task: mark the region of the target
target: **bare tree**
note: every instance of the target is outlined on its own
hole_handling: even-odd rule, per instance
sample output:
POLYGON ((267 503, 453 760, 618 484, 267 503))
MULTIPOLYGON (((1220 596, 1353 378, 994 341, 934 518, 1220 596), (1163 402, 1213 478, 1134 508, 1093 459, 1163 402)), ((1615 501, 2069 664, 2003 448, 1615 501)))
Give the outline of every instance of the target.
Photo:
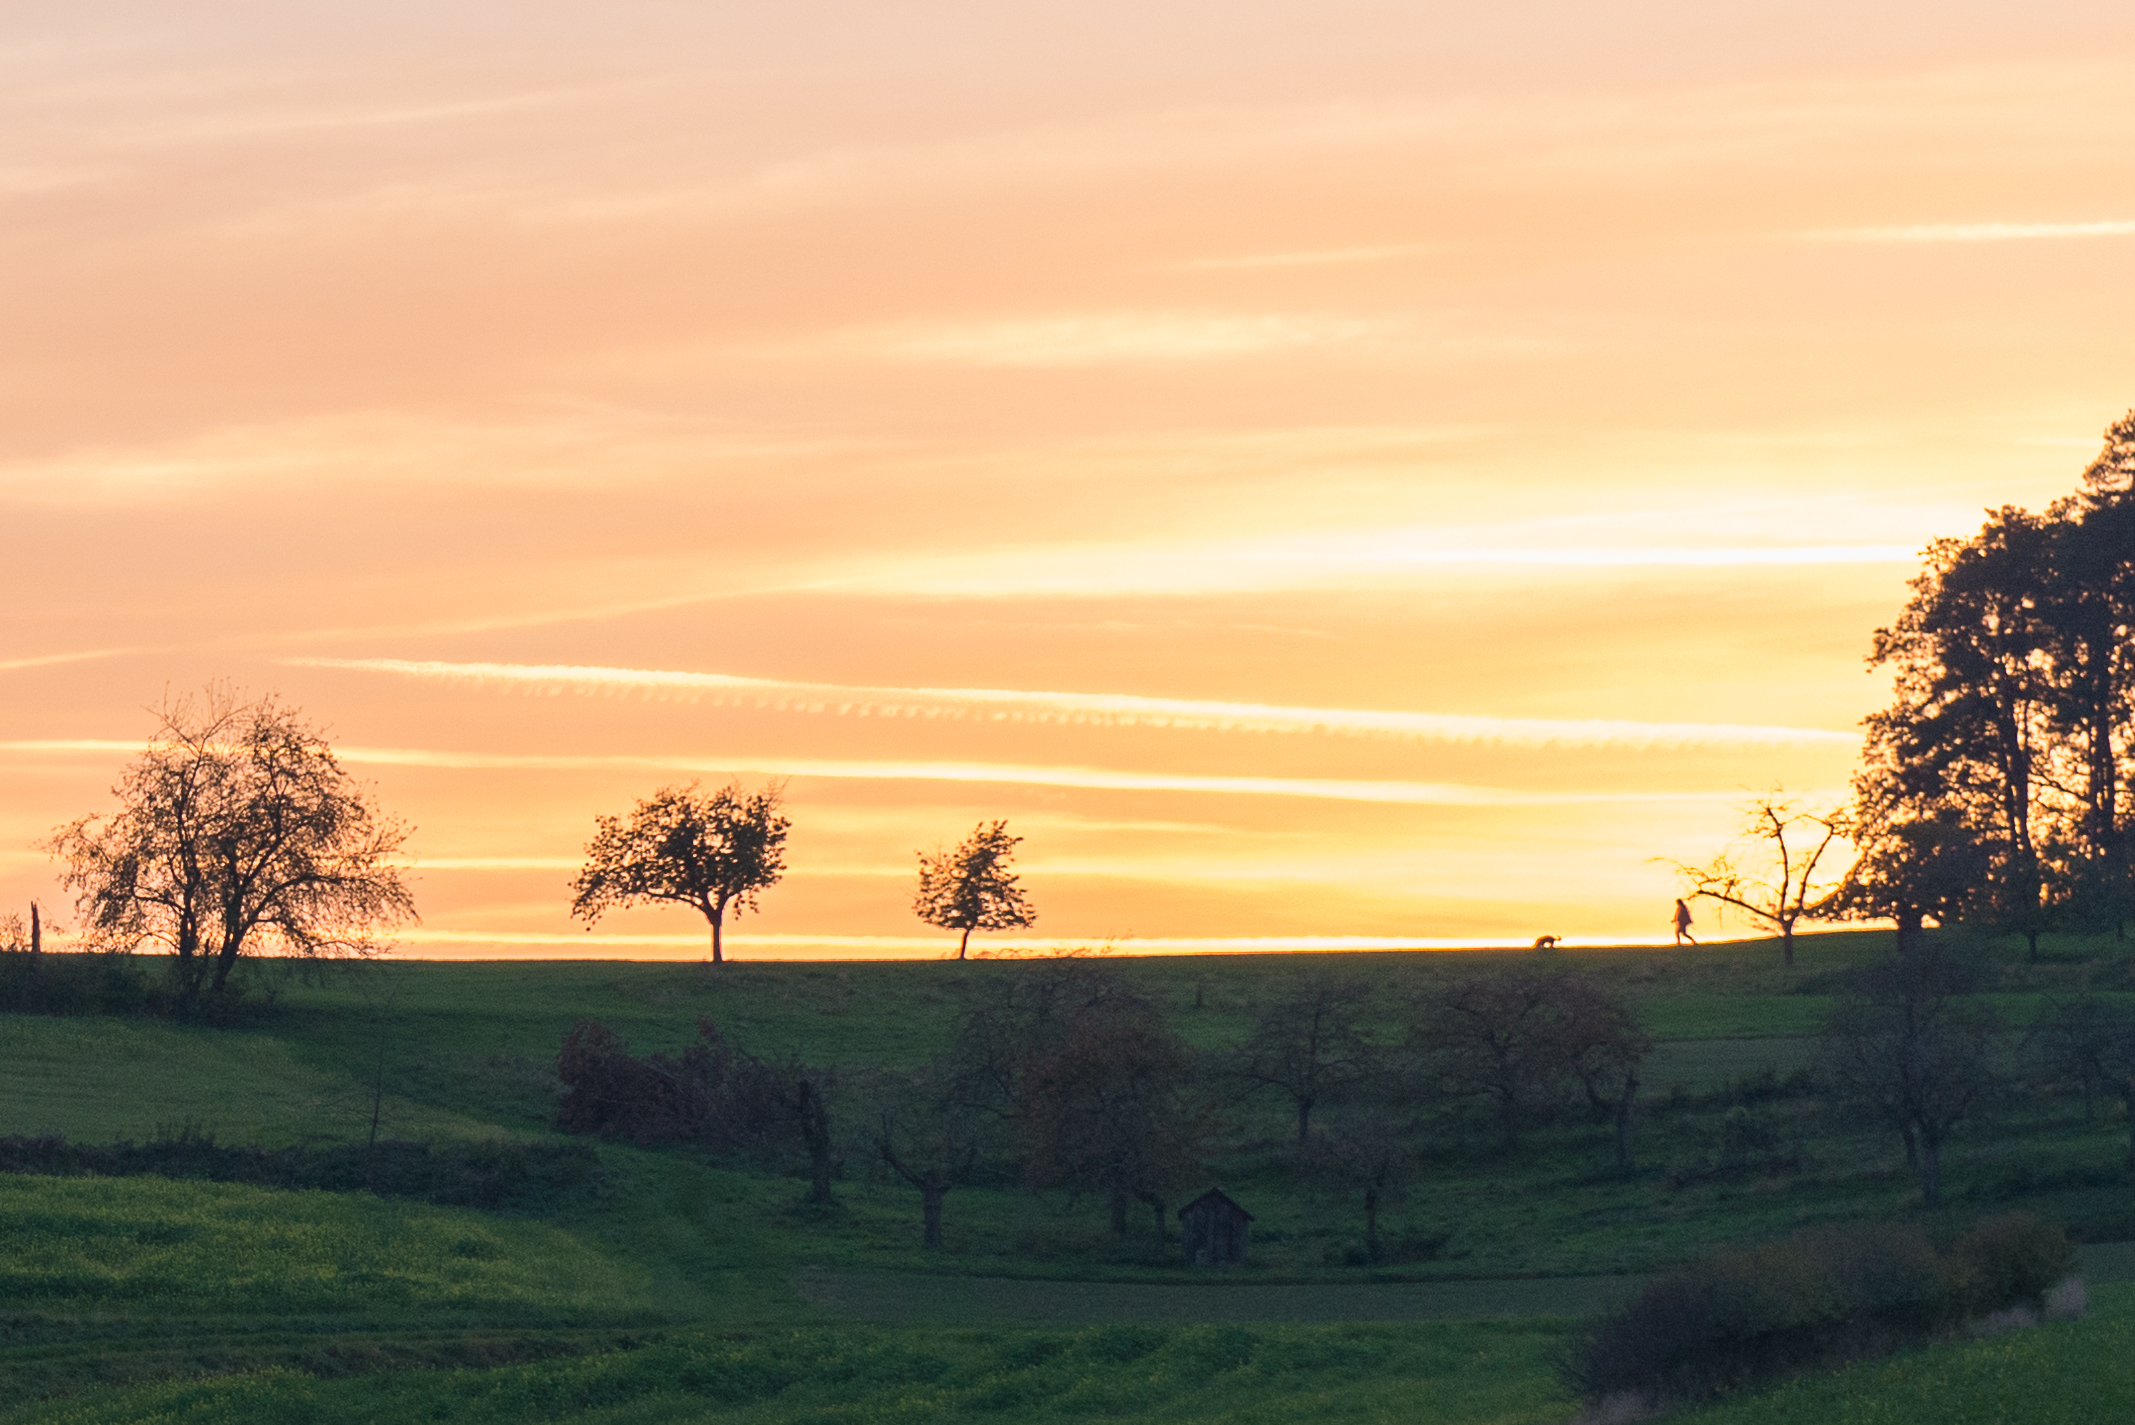
POLYGON ((325 738, 297 711, 269 696, 247 702, 227 685, 212 685, 201 694, 165 701, 148 747, 113 787, 119 810, 59 827, 46 845, 68 864, 62 880, 75 893, 86 937, 100 948, 131 951, 153 941, 173 953, 180 1011, 190 1012, 203 992, 220 995, 240 957, 265 951, 314 956, 376 954, 376 932, 416 916, 412 896, 390 860, 406 841, 407 828, 380 814, 359 785, 342 770, 325 738))
POLYGON ((1638 1088, 1637 1069, 1652 1046, 1627 1004, 1590 977, 1574 972, 1509 969, 1469 976, 1441 987, 1422 1002, 1409 1045, 1419 1064, 1445 1093, 1485 1099, 1497 1120, 1501 1146, 1515 1148, 1521 1125, 1536 1109, 1563 1099, 1577 1085, 1597 1112, 1615 1112, 1619 1163, 1630 1162, 1630 1109, 1638 1088))
POLYGON ((1613 1117, 1616 1166, 1627 1171, 1635 1165, 1633 1112, 1640 1083, 1639 1068, 1654 1046, 1629 1004, 1603 984, 1585 975, 1567 974, 1554 978, 1561 1046, 1568 1071, 1579 1084, 1594 1113, 1613 1117))
POLYGON ((1365 1221, 1365 1255, 1374 1264, 1383 1258, 1378 1228, 1381 1207, 1408 1184, 1417 1167, 1418 1155, 1408 1127, 1383 1104, 1358 1104, 1338 1110, 1313 1145, 1313 1159, 1321 1172, 1336 1185, 1360 1190, 1365 1221))
POLYGON ((723 963, 722 933, 725 916, 755 909, 758 892, 776 883, 784 871, 783 852, 790 821, 781 814, 783 788, 776 783, 752 794, 737 781, 708 794, 694 781, 686 787, 666 787, 639 803, 627 822, 617 817, 598 816, 596 837, 586 848, 586 864, 573 883, 572 916, 584 918, 590 929, 607 909, 646 903, 675 903, 697 909, 709 923, 713 963, 723 963))
POLYGON ((1365 984, 1324 974, 1311 974, 1262 1012, 1250 1036, 1233 1057, 1231 1073, 1254 1089, 1275 1089, 1288 1096, 1295 1108, 1297 1141, 1301 1146, 1309 1142, 1313 1110, 1323 1099, 1365 1078, 1372 1071, 1377 1053, 1357 1022, 1369 996, 1365 984))
POLYGON ((944 1199, 951 1189, 966 1180, 980 1158, 989 1125, 997 1121, 975 1104, 961 1065, 940 1058, 912 1075, 879 1075, 873 1086, 871 1142, 884 1164, 921 1193, 924 1248, 941 1249, 944 1199))
POLYGON ((1033 1147, 1025 1172, 1033 1186, 1101 1191, 1109 1200, 1113 1232, 1125 1234, 1130 1200, 1139 1200, 1153 1210, 1159 1243, 1165 1238, 1167 1201, 1193 1167, 1203 1119, 1187 1092, 1192 1066, 1189 1048, 1168 1030, 1154 1006, 1126 997, 1109 997, 1081 1007, 1067 1021, 1055 1045, 1031 1061, 1022 1080, 1023 1123, 1033 1147))
POLYGON ((1743 827, 1737 842, 1705 866, 1674 862, 1692 896, 1713 900, 1778 933, 1785 965, 1794 964, 1794 937, 1797 924, 1840 887, 1832 867, 1848 837, 1848 818, 1843 808, 1805 809, 1796 801, 1777 791, 1754 798, 1743 808, 1743 827))
POLYGON ((1952 1131, 1999 1086, 1990 1055, 1999 1020, 1973 997, 1970 966, 1930 943, 1891 956, 1861 972, 1856 989, 1834 1007, 1824 1035, 1825 1056, 1846 1095, 1882 1119, 1902 1137, 1909 1162, 1918 1171, 1925 1203, 1932 1206, 1940 1200, 1940 1150, 1952 1131))
POLYGON ((965 960, 972 932, 1024 928, 1035 923, 1036 915, 1010 869, 1014 848, 1022 839, 1008 834, 1005 819, 981 824, 955 849, 919 854, 918 882, 912 910, 922 921, 942 929, 961 933, 957 958, 965 960))

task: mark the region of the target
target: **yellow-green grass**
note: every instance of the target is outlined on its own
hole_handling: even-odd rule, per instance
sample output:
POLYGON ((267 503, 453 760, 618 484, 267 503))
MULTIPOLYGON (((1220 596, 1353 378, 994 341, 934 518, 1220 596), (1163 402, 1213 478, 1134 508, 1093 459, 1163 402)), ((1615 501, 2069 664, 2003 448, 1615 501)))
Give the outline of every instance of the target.
POLYGON ((1893 1359, 1861 1364, 1827 1375, 1802 1378, 1771 1391, 1678 1417, 1681 1425, 2119 1425, 2135 1417, 2135 1286, 2094 1289, 2092 1314, 2083 1321, 2047 1325, 1977 1341, 1952 1342, 1893 1359))
MULTIPOLYGON (((60 1134, 78 1142, 143 1141, 157 1131, 187 1125, 217 1134, 222 1142, 279 1146, 308 1141, 359 1138, 367 1134, 372 1107, 370 1091, 350 1067, 305 1062, 289 1039, 267 1032, 187 1027, 146 1020, 0 1015, 0 1134, 60 1134)), ((493 1137, 505 1130, 457 1111, 390 1093, 382 1106, 382 1131, 394 1137, 493 1137)))
POLYGON ((109 1179, 0 1175, 0 1297, 13 1310, 63 1314, 98 1313, 196 1318, 202 1316, 385 1315, 401 1321, 439 1314, 486 1319, 599 1320, 657 1316, 648 1273, 552 1225, 345 1193, 276 1190, 148 1177, 109 1179))
POLYGON ((781 1422, 1045 1422, 1112 1418, 1186 1425, 1328 1425, 1399 1420, 1414 1425, 1552 1425, 1573 1411, 1549 1365, 1564 1336, 1556 1323, 1408 1326, 1102 1327, 1070 1332, 893 1332, 863 1327, 739 1335, 679 1334, 643 1348, 489 1370, 423 1371, 325 1381, 285 1370, 89 1394, 16 1414, 23 1425, 250 1425, 302 1420, 314 1425, 432 1421, 501 1425, 564 1420, 602 1425, 711 1420, 747 1425, 781 1422))

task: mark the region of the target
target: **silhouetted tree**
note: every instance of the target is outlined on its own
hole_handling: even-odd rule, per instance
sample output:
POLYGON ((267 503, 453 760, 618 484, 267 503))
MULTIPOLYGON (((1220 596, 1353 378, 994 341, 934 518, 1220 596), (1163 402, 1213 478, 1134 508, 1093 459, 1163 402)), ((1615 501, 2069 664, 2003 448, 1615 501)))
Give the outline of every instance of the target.
POLYGON ((914 913, 925 923, 960 934, 957 959, 965 959, 972 932, 1024 928, 1035 923, 1036 916, 1010 867, 1014 848, 1022 839, 1008 834, 1005 820, 979 824, 972 834, 954 849, 919 854, 918 883, 913 902, 914 913))
POLYGON ((1964 827, 1978 843, 1984 871, 1965 909, 1968 919, 2022 935, 2035 958, 2040 933, 2058 923, 2123 927, 2135 907, 2135 809, 2130 807, 2130 747, 2135 745, 2135 494, 2130 488, 2135 412, 2108 429, 2105 449, 2084 475, 2084 489, 2038 514, 2004 506, 1971 539, 1938 539, 1897 623, 1878 632, 1870 663, 1894 668, 1896 696, 1891 707, 1869 720, 1870 765, 1887 793, 1928 819, 1964 827))
POLYGON ((1835 1004, 1824 1033, 1825 1058, 1846 1096, 1878 1116, 1903 1138, 1909 1164, 1917 1168, 1926 1204, 1940 1201, 1940 1152, 1952 1130, 1999 1087, 1990 1052, 2001 1024, 1989 1008, 1974 998, 1971 966, 1934 944, 1922 941, 1903 954, 1894 954, 1860 972, 1856 988, 1835 1004))
POLYGON ((737 782, 705 794, 694 781, 686 787, 664 787, 638 804, 628 820, 598 816, 596 837, 586 848, 586 864, 573 884, 572 915, 586 920, 589 930, 607 909, 647 903, 674 903, 697 909, 709 923, 713 963, 723 963, 722 933, 725 916, 755 909, 758 892, 776 883, 784 871, 783 852, 791 822, 780 813, 784 793, 777 784, 751 794, 737 782))
POLYGON ((342 770, 324 736, 299 713, 268 696, 250 702, 221 684, 164 703, 148 746, 113 787, 117 811, 81 819, 55 831, 47 846, 68 864, 62 880, 76 895, 84 936, 97 948, 130 951, 154 942, 172 951, 179 1012, 190 1012, 203 992, 220 995, 240 957, 265 952, 310 956, 369 955, 381 949, 376 933, 415 916, 413 899, 391 859, 406 841, 407 829, 379 813, 362 788, 342 770))
POLYGON ((1795 929, 1838 885, 1843 868, 1832 866, 1849 835, 1846 813, 1834 808, 1804 810, 1797 801, 1776 792, 1754 798, 1744 807, 1742 831, 1735 845, 1704 866, 1676 863, 1691 896, 1714 900, 1780 935, 1784 964, 1793 966, 1795 929))
POLYGON ((1276 1089, 1288 1097, 1294 1106, 1297 1142, 1302 1145, 1309 1140, 1313 1110, 1325 1098, 1361 1081, 1374 1071, 1378 1054, 1358 1022, 1368 1002, 1368 989, 1362 983, 1312 972, 1262 1011, 1250 1035, 1232 1057, 1230 1073, 1252 1089, 1276 1089))

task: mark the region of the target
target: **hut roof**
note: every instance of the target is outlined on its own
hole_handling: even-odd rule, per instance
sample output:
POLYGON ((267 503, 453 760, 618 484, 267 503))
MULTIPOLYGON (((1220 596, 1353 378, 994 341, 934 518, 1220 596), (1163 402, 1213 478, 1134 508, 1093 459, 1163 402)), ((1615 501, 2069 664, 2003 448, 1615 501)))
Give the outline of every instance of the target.
POLYGON ((1211 1189, 1180 1208, 1177 1215, 1183 1220, 1190 1212, 1205 1205, 1225 1207, 1248 1220, 1253 1220, 1253 1215, 1216 1187, 1211 1189))

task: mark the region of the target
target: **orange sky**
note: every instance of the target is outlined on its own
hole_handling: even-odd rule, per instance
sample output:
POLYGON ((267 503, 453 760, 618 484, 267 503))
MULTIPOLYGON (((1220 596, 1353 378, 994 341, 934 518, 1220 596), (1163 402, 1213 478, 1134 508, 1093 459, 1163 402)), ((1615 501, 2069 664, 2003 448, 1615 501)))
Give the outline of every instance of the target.
POLYGON ((1931 538, 2072 489, 2105 424, 2135 402, 2135 14, 2123 4, 1067 4, 429 4, 11 7, 0 42, 0 904, 56 895, 37 837, 97 807, 160 694, 224 676, 308 708, 416 835, 421 954, 702 954, 687 912, 612 916, 591 943, 565 917, 565 885, 596 815, 684 777, 789 777, 792 873, 731 941, 738 955, 932 953, 907 908, 914 851, 1008 817, 1047 938, 1365 937, 1424 941, 1657 935, 1674 888, 1658 857, 1705 858, 1727 837, 1744 787, 1840 788, 1857 719, 1883 698, 1860 658, 1931 538))

